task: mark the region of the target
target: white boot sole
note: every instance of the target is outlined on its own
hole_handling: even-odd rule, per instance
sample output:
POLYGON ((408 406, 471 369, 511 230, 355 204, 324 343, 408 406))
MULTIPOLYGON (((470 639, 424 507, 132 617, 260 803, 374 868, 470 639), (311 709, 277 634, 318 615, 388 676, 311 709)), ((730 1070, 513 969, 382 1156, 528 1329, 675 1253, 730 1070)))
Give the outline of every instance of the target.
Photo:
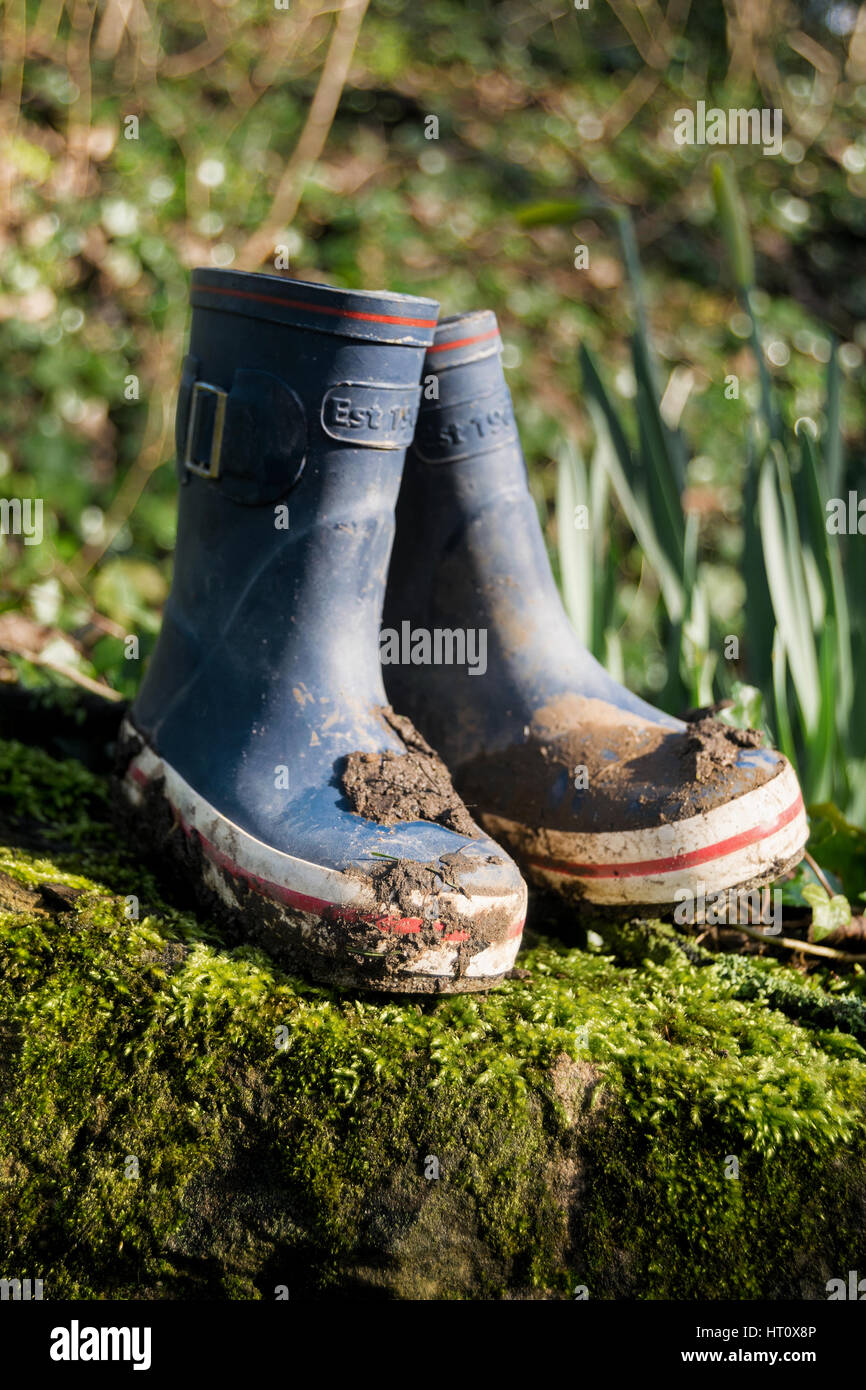
MULTIPOLYGON (((443 991, 489 987, 511 969, 519 950, 526 912, 527 889, 522 880, 520 891, 506 896, 474 895, 445 890, 429 896, 417 890, 407 900, 418 916, 394 915, 394 906, 377 901, 374 887, 358 878, 279 851, 244 831, 203 798, 163 759, 145 743, 128 765, 121 786, 128 805, 141 810, 152 787, 160 785, 160 795, 186 839, 195 838, 201 851, 202 879, 226 908, 243 918, 243 900, 249 891, 281 909, 285 927, 297 935, 300 950, 333 951, 335 920, 345 929, 345 949, 350 951, 353 928, 359 935, 359 986, 392 990, 443 991), (425 931, 425 910, 429 913, 431 898, 450 924, 427 918, 427 930, 440 933, 441 943, 410 955, 404 967, 377 986, 374 979, 364 983, 377 964, 372 957, 394 951, 395 938, 416 936, 425 931), (505 910, 510 924, 505 938, 475 953, 461 972, 461 947, 470 938, 474 918, 505 910), (381 946, 370 950, 370 927, 375 929, 381 946), (455 915, 467 924, 455 927, 455 915), (323 919, 329 919, 329 930, 323 930, 323 919)), ((127 720, 120 737, 143 742, 136 729, 127 720)), ((390 850, 383 834, 382 854, 390 850)))
POLYGON ((755 789, 704 814, 643 829, 580 834, 529 827, 488 813, 479 817, 487 832, 515 854, 537 883, 560 892, 569 891, 593 904, 616 907, 674 903, 687 894, 696 896, 770 881, 802 857, 808 836, 808 826, 800 788, 794 770, 787 764, 778 775, 755 789))

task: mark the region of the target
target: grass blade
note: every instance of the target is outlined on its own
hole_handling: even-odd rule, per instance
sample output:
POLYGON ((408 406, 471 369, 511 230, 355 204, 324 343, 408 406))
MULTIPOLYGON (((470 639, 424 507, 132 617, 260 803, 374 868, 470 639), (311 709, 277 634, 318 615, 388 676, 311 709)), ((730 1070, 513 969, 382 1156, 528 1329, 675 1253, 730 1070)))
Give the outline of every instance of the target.
POLYGON ((631 486, 628 478, 635 473, 632 455, 619 419, 608 397, 592 357, 586 348, 581 347, 581 358, 584 383, 589 396, 589 406, 597 436, 607 435, 611 446, 603 455, 613 488, 628 522, 659 582, 668 615, 672 623, 681 623, 685 610, 684 592, 679 574, 669 561, 656 533, 645 497, 631 486))
POLYGON ((777 746, 796 768, 797 759, 787 693, 787 665, 784 642, 778 629, 773 643, 771 662, 772 670, 777 746))
POLYGON ((582 643, 592 648, 593 584, 593 570, 589 529, 579 529, 576 524, 577 507, 585 506, 590 524, 594 521, 589 512, 589 492, 586 468, 582 455, 574 442, 566 442, 561 446, 558 459, 556 500, 557 542, 563 599, 570 619, 582 643))
POLYGON ((817 725, 820 706, 820 681, 803 574, 799 558, 792 564, 792 558, 799 544, 799 537, 791 534, 791 507, 785 508, 783 480, 779 476, 779 451, 769 450, 760 469, 758 494, 761 532, 767 577, 777 624, 791 667, 791 676, 802 711, 807 732, 811 732, 817 725))
POLYGON ((841 374, 838 357, 838 345, 834 338, 831 348, 831 354, 827 372, 827 392, 825 446, 826 460, 825 479, 827 496, 832 497, 839 496, 843 487, 845 470, 844 449, 841 427, 841 374))

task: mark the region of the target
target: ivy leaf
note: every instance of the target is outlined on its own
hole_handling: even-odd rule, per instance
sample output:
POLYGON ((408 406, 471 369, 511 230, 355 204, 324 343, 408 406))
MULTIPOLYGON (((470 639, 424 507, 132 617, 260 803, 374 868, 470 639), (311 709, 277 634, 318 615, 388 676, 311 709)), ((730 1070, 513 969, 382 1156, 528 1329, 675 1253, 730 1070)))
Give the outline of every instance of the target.
POLYGON ((839 893, 831 898, 823 887, 817 884, 808 884, 803 887, 802 895, 812 908, 812 932, 814 941, 818 942, 838 929, 846 927, 850 924, 852 916, 850 905, 847 898, 839 893))
POLYGON ((847 822, 840 810, 830 802, 809 807, 811 828, 809 851, 824 869, 828 869, 840 879, 849 899, 865 898, 866 892, 866 831, 847 822))

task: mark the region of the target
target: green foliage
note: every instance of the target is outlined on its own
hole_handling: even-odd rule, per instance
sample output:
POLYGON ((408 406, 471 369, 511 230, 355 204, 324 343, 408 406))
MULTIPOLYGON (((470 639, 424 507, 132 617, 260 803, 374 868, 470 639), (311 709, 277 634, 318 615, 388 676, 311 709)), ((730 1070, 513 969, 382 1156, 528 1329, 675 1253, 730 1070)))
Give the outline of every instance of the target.
MULTIPOLYGON (((69 913, 49 917, 37 904, 2 916, 0 1234, 27 1269, 49 1271, 51 1293, 267 1294, 279 1268, 296 1287, 374 1286, 417 1298, 591 1286, 594 1296, 812 1295, 862 1252, 862 971, 815 985, 770 962, 694 963, 660 928, 621 934, 611 959, 545 944, 526 958, 530 975, 487 999, 406 1005, 338 998, 285 976, 256 952, 228 949, 211 926, 165 902, 156 880, 108 830, 104 784, 77 766, 0 745, 0 820, 52 852, 3 851, 0 870, 26 891, 47 880, 84 891, 69 913), (722 1179, 724 1153, 740 1152, 746 1184, 722 1179), (563 1228, 561 1191, 576 1192, 572 1237, 563 1228), (429 1152, 443 1161, 439 1185, 418 1176, 429 1152), (139 897, 143 920, 126 918, 123 895, 139 897), (126 1155, 141 1157, 139 1180, 124 1177, 126 1155)), ((863 430, 866 277, 855 253, 866 227, 862 127, 866 84, 856 46, 826 28, 823 15, 767 0, 772 21, 730 57, 721 8, 693 6, 665 44, 665 74, 634 111, 632 78, 646 63, 640 40, 605 3, 554 16, 487 5, 373 0, 331 133, 290 225, 273 225, 297 276, 438 295, 447 311, 490 306, 498 312, 534 489, 544 513, 555 489, 551 460, 562 423, 575 443, 560 464, 559 558, 570 608, 592 648, 637 689, 670 702, 703 703, 714 684, 739 701, 732 718, 754 723, 755 699, 712 662, 720 634, 738 632, 779 739, 814 764, 816 785, 845 776, 856 820, 866 724, 839 731, 850 689, 839 557, 844 549, 852 680, 862 656, 863 548, 852 539, 825 553, 815 523, 815 497, 841 496, 851 441, 863 430), (775 105, 759 82, 777 71, 792 131, 780 160, 745 146, 736 151, 739 202, 723 189, 734 236, 749 225, 764 292, 751 291, 745 320, 721 283, 705 150, 671 147, 671 112, 701 89, 721 106, 775 105), (770 378, 781 428, 755 435, 749 460, 720 387, 736 358, 745 409, 765 413, 770 378), (806 33, 825 66, 844 74, 816 129, 813 84, 786 30, 806 33), (767 645, 778 622, 763 564, 756 492, 761 481, 786 639, 807 653, 767 645), (683 368, 696 372, 686 403, 692 458, 658 404, 683 368), (593 451, 573 390, 575 343, 595 367, 593 451), (635 396, 624 437, 616 438, 614 391, 635 396), (804 415, 820 425, 815 459, 792 422, 804 415), (590 270, 575 280, 574 242, 592 246, 590 270), (568 528, 583 501, 597 521, 587 535, 568 528), (440 117, 439 141, 423 136, 428 112, 440 117), (762 349, 771 340, 785 351, 769 366, 762 349), (824 315, 842 346, 831 359, 824 315)), ((0 331, 0 475, 4 495, 46 499, 46 545, 0 544, 3 600, 78 645, 78 672, 130 694, 140 670, 122 656, 126 631, 140 636, 142 658, 160 617, 176 523, 169 418, 182 351, 189 266, 241 264, 249 237, 267 222, 319 76, 333 21, 239 2, 190 11, 146 0, 142 20, 112 35, 108 6, 87 34, 70 6, 28 5, 26 33, 7 15, 7 49, 21 56, 21 110, 11 112, 0 331), (221 162, 220 182, 198 178, 204 159, 221 162), (123 133, 128 112, 141 113, 139 139, 123 133)), ((813 819, 814 850, 854 903, 866 889, 863 836, 825 805, 813 819)), ((61 680, 15 655, 9 666, 31 685, 61 680)), ((738 281, 754 281, 743 246, 738 281)))
MULTIPOLYGON (((744 1000, 759 1000, 797 1022, 821 1031, 825 1046, 831 1029, 851 1035, 861 1047, 866 1045, 866 1005, 856 992, 835 997, 828 992, 829 981, 824 985, 816 978, 804 978, 768 959, 729 955, 714 960, 714 967, 718 980, 732 988, 733 997, 744 1000)), ((863 972, 860 968, 856 979, 862 994, 863 972)))
POLYGON ((713 190, 718 215, 724 238, 728 246, 734 283, 741 293, 749 293, 755 286, 755 262, 748 222, 732 170, 730 159, 718 158, 714 163, 712 172, 713 190))
MULTIPOLYGON (((700 91, 719 106, 777 105, 759 86, 762 73, 779 72, 791 137, 777 160, 748 145, 735 149, 737 181, 767 294, 753 297, 762 335, 782 343, 789 359, 770 371, 792 418, 815 413, 827 335, 815 306, 831 311, 847 381, 841 432, 856 436, 865 415, 860 373, 866 316, 866 278, 853 251, 865 223, 860 129, 866 90, 857 55, 824 15, 772 4, 766 27, 731 60, 725 23, 694 6, 657 38, 667 54, 663 78, 631 110, 632 78, 646 65, 646 48, 623 10, 603 3, 561 14, 533 6, 504 22, 501 6, 373 0, 327 144, 305 185, 297 215, 274 227, 273 240, 289 247, 292 275, 436 294, 448 312, 490 305, 501 318, 511 381, 536 493, 545 511, 556 486, 552 460, 561 421, 588 446, 583 412, 574 400, 574 344, 584 341, 617 388, 628 386, 631 314, 617 249, 623 236, 632 278, 640 249, 661 385, 685 363, 696 372, 687 407, 699 454, 686 461, 687 484, 714 494, 702 522, 701 569, 714 623, 739 632, 742 447, 719 386, 742 344, 742 323, 717 275, 720 258, 705 149, 671 144, 672 113, 700 91), (788 38, 803 31, 829 71, 846 72, 817 127, 804 60, 788 38), (587 273, 572 270, 576 241, 593 250, 587 273), (636 245, 630 246, 618 210, 632 210, 636 245), (439 117, 439 140, 424 138, 427 113, 439 117)), ((157 625, 172 546, 176 519, 170 417, 182 352, 190 265, 241 265, 249 238, 267 221, 319 78, 334 18, 250 4, 206 5, 181 15, 163 0, 145 0, 141 21, 124 28, 110 9, 85 33, 69 5, 38 5, 9 15, 8 50, 21 56, 21 108, 10 111, 10 195, 4 204, 3 319, 0 325, 0 485, 6 495, 46 499, 46 544, 27 548, 13 537, 0 544, 3 605, 44 610, 44 584, 57 585, 48 621, 72 635, 118 594, 99 572, 119 559, 153 568, 127 571, 141 592, 115 621, 145 636, 157 625), (206 182, 198 175, 206 159, 221 165, 206 182), (135 139, 125 126, 132 113, 140 117, 135 139), (77 70, 71 77, 67 49, 74 42, 77 70)), ((609 539, 602 644, 632 684, 652 697, 666 686, 671 656, 653 610, 653 578, 624 527, 609 539)), ((106 649, 82 651, 82 673, 128 691, 141 670, 106 649)), ((684 681, 692 696, 703 659, 703 614, 685 614, 695 652, 684 681)), ((28 666, 27 680, 59 680, 28 666)), ((641 409, 651 425, 653 393, 641 409)), ((744 397, 753 386, 743 365, 744 397)))
MULTIPOLYGON (((754 261, 742 206, 729 165, 719 161, 713 172, 718 210, 747 320, 760 383, 760 408, 746 425, 747 459, 742 563, 746 577, 746 650, 741 672, 757 686, 778 744, 798 769, 807 802, 833 799, 857 819, 866 817, 866 747, 862 727, 854 717, 855 692, 866 685, 866 620, 856 599, 859 568, 843 568, 846 540, 829 532, 828 511, 833 486, 845 487, 840 415, 840 373, 835 351, 828 364, 825 435, 819 450, 813 437, 818 425, 804 418, 789 431, 774 400, 754 307, 754 261)), ((638 309, 632 352, 636 394, 633 420, 615 406, 591 351, 580 346, 583 383, 598 442, 589 468, 570 445, 561 453, 557 505, 560 569, 566 603, 580 633, 603 661, 616 641, 612 610, 611 550, 570 524, 577 505, 583 504, 598 535, 611 529, 610 499, 615 496, 657 582, 665 612, 661 632, 669 673, 659 701, 671 711, 710 704, 743 689, 730 662, 717 662, 726 634, 713 607, 707 575, 699 563, 700 525, 697 514, 684 509, 685 451, 682 435, 665 421, 656 382, 655 361, 647 331, 640 271, 627 221, 618 216, 638 309)))
POLYGON ((866 902, 866 832, 848 823, 833 804, 822 804, 812 808, 811 846, 815 855, 823 866, 835 875, 843 883, 850 898, 866 902))

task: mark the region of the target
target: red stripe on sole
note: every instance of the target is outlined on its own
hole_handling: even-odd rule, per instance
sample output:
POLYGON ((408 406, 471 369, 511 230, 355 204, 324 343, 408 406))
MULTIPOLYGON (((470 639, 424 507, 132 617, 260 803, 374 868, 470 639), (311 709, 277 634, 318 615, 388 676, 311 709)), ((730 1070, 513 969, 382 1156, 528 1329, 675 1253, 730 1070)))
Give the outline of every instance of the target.
POLYGON ((540 856, 530 856, 528 862, 536 867, 571 876, 585 878, 612 878, 644 876, 663 873, 706 863, 725 856, 770 836, 792 822, 804 809, 802 797, 799 793, 797 799, 772 821, 704 847, 676 855, 655 859, 618 864, 581 864, 540 856))
POLYGON ((329 316, 386 324, 430 328, 435 327, 438 319, 424 319, 393 315, 380 315, 338 308, 334 306, 318 305, 308 301, 287 299, 282 297, 220 287, 214 287, 204 284, 193 285, 193 293, 198 292, 279 305, 283 307, 302 310, 329 316))

